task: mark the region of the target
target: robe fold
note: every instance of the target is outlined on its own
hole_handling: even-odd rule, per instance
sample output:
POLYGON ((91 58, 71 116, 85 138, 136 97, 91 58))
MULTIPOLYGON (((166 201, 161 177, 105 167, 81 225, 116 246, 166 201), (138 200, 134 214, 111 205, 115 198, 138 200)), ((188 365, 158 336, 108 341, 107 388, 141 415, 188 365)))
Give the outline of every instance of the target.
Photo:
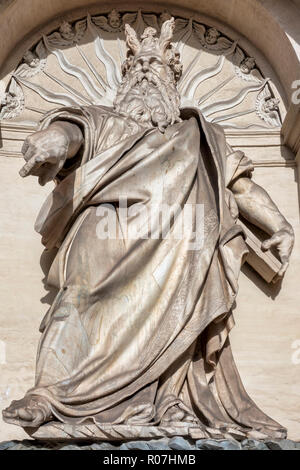
POLYGON ((182 122, 169 126, 163 135, 158 129, 146 129, 104 107, 91 106, 76 108, 65 108, 49 113, 40 124, 43 130, 55 121, 67 120, 81 126, 85 142, 78 155, 68 161, 57 176, 57 185, 44 204, 37 219, 36 227, 47 250, 58 249, 48 275, 48 283, 58 289, 57 296, 42 322, 37 362, 36 385, 27 393, 46 397, 56 420, 72 424, 92 422, 99 426, 103 423, 153 425, 191 425, 200 429, 204 437, 228 435, 283 438, 286 430, 262 412, 245 392, 232 356, 228 335, 234 324, 231 310, 237 294, 239 271, 247 250, 240 226, 236 223, 238 211, 230 186, 237 178, 250 175, 253 169, 251 161, 240 151, 228 152, 223 131, 219 126, 207 123, 195 108, 182 110, 182 122))

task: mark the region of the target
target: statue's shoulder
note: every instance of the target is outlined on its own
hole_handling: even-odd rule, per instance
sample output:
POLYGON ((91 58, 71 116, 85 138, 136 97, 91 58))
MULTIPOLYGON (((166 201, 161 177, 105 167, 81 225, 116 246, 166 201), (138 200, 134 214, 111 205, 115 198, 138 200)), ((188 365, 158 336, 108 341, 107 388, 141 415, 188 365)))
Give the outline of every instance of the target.
POLYGON ((112 107, 101 105, 89 105, 87 106, 66 106, 52 110, 44 115, 40 122, 50 121, 61 117, 65 119, 76 117, 85 117, 93 120, 96 122, 103 118, 111 118, 126 119, 115 113, 112 107))
POLYGON ((186 108, 181 108, 181 119, 185 120, 193 118, 197 120, 199 126, 202 130, 206 136, 211 136, 216 143, 223 147, 226 141, 224 130, 219 124, 208 122, 199 109, 194 107, 190 107, 186 108))
POLYGON ((113 110, 114 109, 105 106, 95 105, 91 105, 89 106, 66 106, 54 109, 44 114, 39 123, 39 130, 43 129, 47 127, 53 122, 61 119, 65 120, 69 120, 78 124, 86 122, 98 126, 100 122, 111 117, 116 117, 116 115, 113 110))

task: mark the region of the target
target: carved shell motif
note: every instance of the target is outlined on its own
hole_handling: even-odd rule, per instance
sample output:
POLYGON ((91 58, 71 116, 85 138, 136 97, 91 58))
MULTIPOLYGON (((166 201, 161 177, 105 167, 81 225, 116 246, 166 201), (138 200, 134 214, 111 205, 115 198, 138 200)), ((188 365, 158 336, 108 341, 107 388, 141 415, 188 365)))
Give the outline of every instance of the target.
MULTIPOLYGON (((99 105, 112 106, 116 91, 121 81, 121 64, 125 61, 126 53, 124 30, 125 24, 129 24, 139 37, 147 25, 159 30, 163 22, 172 17, 167 10, 161 13, 129 12, 114 11, 84 18, 72 23, 63 21, 58 29, 41 38, 37 44, 25 53, 21 62, 13 73, 6 92, 1 101, 0 120, 21 119, 24 115, 36 123, 44 113, 58 106, 99 105)), ((175 17, 175 29, 172 41, 182 57, 184 68, 178 87, 181 97, 181 105, 198 107, 208 121, 219 123, 224 127, 238 129, 279 127, 281 123, 279 108, 270 79, 263 77, 254 58, 249 56, 239 45, 212 26, 205 25, 192 18, 175 17)))

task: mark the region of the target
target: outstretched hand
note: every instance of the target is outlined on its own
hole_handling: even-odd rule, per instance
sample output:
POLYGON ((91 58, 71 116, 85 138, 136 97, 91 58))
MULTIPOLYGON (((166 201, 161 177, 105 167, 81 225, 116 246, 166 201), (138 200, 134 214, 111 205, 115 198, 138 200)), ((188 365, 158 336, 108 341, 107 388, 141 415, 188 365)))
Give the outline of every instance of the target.
POLYGON ((266 251, 273 247, 277 249, 282 265, 279 271, 273 280, 274 283, 281 279, 286 271, 289 264, 289 260, 293 247, 294 243, 294 239, 293 228, 289 227, 280 230, 274 233, 272 237, 264 241, 261 246, 262 250, 266 251))
POLYGON ((43 185, 52 180, 62 168, 67 158, 69 143, 67 136, 62 132, 53 127, 46 130, 39 131, 27 137, 23 145, 22 152, 26 161, 25 165, 21 169, 19 173, 23 178, 29 175, 39 176, 39 184, 43 185))

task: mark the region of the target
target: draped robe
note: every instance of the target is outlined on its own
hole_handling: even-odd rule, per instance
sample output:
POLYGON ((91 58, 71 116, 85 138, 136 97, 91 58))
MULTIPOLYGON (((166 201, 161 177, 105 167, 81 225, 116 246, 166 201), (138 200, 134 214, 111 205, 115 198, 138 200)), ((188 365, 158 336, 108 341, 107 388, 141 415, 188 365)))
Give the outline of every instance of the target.
POLYGON ((59 249, 48 274, 48 283, 58 289, 58 293, 41 326, 42 333, 37 358, 36 385, 27 393, 46 397, 55 419, 64 423, 76 424, 92 422, 100 427, 105 423, 151 426, 192 426, 198 429, 200 437, 232 435, 237 436, 284 437, 285 430, 260 410, 245 392, 232 356, 228 335, 234 324, 231 309, 236 297, 239 271, 247 250, 241 229, 237 223, 237 207, 229 187, 232 182, 242 176, 250 176, 253 167, 251 161, 240 151, 228 152, 223 131, 219 126, 207 123, 196 109, 182 109, 182 122, 169 126, 163 135, 158 129, 146 129, 105 107, 92 106, 76 108, 65 108, 49 113, 42 122, 41 130, 58 120, 67 120, 80 126, 84 136, 84 144, 79 154, 67 162, 57 177, 57 185, 44 204, 35 225, 47 249, 59 249), (192 216, 192 226, 180 233, 182 209, 186 206, 203 208, 200 224, 195 210, 192 216), (163 227, 155 218, 150 220, 149 209, 163 204, 171 222, 163 227), (119 237, 103 237, 103 213, 116 222, 119 237), (123 198, 130 209, 125 225, 120 202, 123 198), (193 244, 197 230, 202 230, 203 243, 193 244), (137 232, 137 237, 127 236, 137 232))

